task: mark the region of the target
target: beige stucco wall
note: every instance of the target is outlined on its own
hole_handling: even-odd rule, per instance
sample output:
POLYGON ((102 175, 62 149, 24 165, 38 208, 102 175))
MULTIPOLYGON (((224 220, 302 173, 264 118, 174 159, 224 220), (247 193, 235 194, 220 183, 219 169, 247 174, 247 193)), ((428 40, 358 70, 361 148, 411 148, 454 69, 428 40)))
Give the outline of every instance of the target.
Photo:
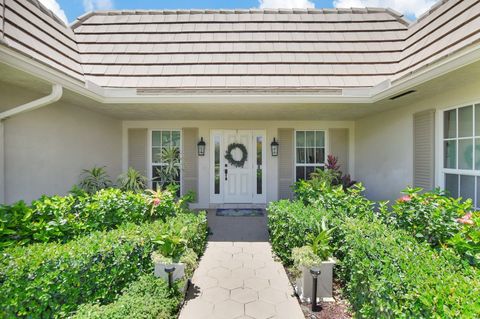
MULTIPOLYGON (((267 203, 278 199, 278 157, 271 157, 270 144, 274 137, 278 139, 278 128, 293 128, 299 130, 325 130, 327 133, 326 137, 327 147, 326 151, 328 155, 331 146, 329 145, 328 130, 332 128, 345 128, 349 129, 350 141, 353 140, 353 121, 235 121, 218 121, 124 121, 123 126, 123 168, 126 169, 128 165, 128 139, 127 137, 129 128, 148 128, 149 130, 162 129, 181 129, 187 127, 195 127, 199 129, 198 136, 203 137, 206 142, 206 151, 205 156, 198 158, 199 186, 198 202, 193 206, 197 208, 206 208, 211 207, 210 185, 211 183, 211 169, 212 161, 210 155, 210 149, 211 145, 210 136, 212 130, 237 129, 265 130, 266 134, 266 170, 267 174, 266 195, 266 199, 267 203)), ((354 172, 354 156, 349 156, 349 171, 354 172)), ((351 142, 348 146, 351 154, 353 154, 354 145, 351 142)))
POLYGON ((398 197, 402 189, 413 183, 413 114, 422 110, 435 109, 436 113, 435 137, 436 145, 436 178, 434 183, 438 186, 442 186, 441 172, 438 163, 441 157, 439 144, 441 139, 441 114, 444 109, 470 103, 480 102, 480 79, 474 80, 467 79, 461 83, 442 87, 432 88, 426 94, 420 87, 417 93, 405 97, 399 100, 401 106, 388 111, 381 112, 355 121, 355 175, 356 179, 363 182, 367 189, 367 196, 375 200, 392 200, 398 197), (427 95, 427 98, 418 98, 423 94, 427 95))
MULTIPOLYGON (((51 105, 7 119, 4 123, 5 193, 5 201, 9 203, 22 199, 28 202, 44 194, 64 194, 77 182, 82 169, 97 166, 107 166, 107 171, 112 177, 116 177, 121 171, 122 126, 121 121, 84 108, 68 104, 61 100, 51 105)), ((2 96, 6 100, 10 96, 15 99, 16 94, 2 96)))

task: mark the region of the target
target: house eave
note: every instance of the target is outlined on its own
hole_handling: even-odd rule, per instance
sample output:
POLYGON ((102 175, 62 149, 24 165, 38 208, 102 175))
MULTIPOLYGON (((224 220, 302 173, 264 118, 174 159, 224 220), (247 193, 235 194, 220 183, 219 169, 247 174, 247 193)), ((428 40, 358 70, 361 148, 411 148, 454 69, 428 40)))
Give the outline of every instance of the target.
POLYGON ((387 80, 373 87, 365 88, 342 88, 340 94, 320 94, 312 92, 305 93, 271 92, 267 90, 261 94, 255 92, 249 93, 236 93, 232 91, 225 93, 200 93, 140 94, 136 88, 111 88, 101 87, 89 81, 83 82, 73 78, 38 61, 26 56, 11 48, 0 44, 0 62, 4 63, 51 83, 61 84, 64 88, 101 103, 114 104, 173 104, 178 103, 197 104, 254 103, 258 104, 267 103, 289 104, 294 103, 317 104, 327 103, 334 104, 370 104, 389 98, 421 84, 472 63, 480 60, 480 43, 466 49, 448 56, 437 62, 427 66, 420 70, 402 77, 393 81, 387 80))

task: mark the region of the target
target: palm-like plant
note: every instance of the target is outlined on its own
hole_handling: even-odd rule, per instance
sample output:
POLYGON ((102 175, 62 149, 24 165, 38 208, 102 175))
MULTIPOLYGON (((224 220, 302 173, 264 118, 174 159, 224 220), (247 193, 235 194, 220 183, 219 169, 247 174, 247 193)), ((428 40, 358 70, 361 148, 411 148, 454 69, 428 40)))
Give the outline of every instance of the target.
POLYGON ((131 167, 129 167, 128 170, 120 175, 117 180, 117 185, 121 190, 126 191, 141 192, 146 189, 147 185, 148 179, 138 171, 131 167))
POLYGON ((80 176, 80 181, 79 185, 81 189, 90 194, 92 194, 102 189, 109 188, 112 184, 110 178, 105 169, 105 167, 95 167, 89 170, 84 168, 80 176))
POLYGON ((180 159, 179 152, 178 148, 172 147, 163 148, 161 152, 162 163, 163 165, 156 168, 156 173, 157 171, 158 177, 154 180, 159 182, 163 187, 168 185, 175 184, 180 174, 180 159))
POLYGON ((332 239, 332 233, 335 228, 328 228, 326 220, 324 216, 321 223, 316 225, 317 226, 317 230, 316 234, 307 234, 307 240, 314 254, 320 257, 322 261, 326 261, 330 256, 331 258, 333 247, 329 244, 332 239))

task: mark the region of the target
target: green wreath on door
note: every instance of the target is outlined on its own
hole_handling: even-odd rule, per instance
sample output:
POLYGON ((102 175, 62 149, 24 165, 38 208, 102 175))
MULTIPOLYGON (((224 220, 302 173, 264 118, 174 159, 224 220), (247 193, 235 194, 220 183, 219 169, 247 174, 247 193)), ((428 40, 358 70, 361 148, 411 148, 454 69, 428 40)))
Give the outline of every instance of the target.
POLYGON ((248 157, 248 152, 244 144, 238 143, 232 143, 228 145, 226 152, 225 158, 229 163, 229 164, 238 168, 243 168, 244 165, 248 157), (236 149, 239 149, 242 153, 242 158, 239 160, 235 160, 232 155, 232 151, 236 149))

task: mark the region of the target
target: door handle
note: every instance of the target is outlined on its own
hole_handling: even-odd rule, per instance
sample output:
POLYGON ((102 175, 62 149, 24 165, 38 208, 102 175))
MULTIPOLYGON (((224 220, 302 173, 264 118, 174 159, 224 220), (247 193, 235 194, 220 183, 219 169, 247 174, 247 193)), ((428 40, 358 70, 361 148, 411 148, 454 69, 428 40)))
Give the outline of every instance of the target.
POLYGON ((229 180, 228 179, 228 170, 226 167, 224 171, 225 173, 225 181, 229 180))

